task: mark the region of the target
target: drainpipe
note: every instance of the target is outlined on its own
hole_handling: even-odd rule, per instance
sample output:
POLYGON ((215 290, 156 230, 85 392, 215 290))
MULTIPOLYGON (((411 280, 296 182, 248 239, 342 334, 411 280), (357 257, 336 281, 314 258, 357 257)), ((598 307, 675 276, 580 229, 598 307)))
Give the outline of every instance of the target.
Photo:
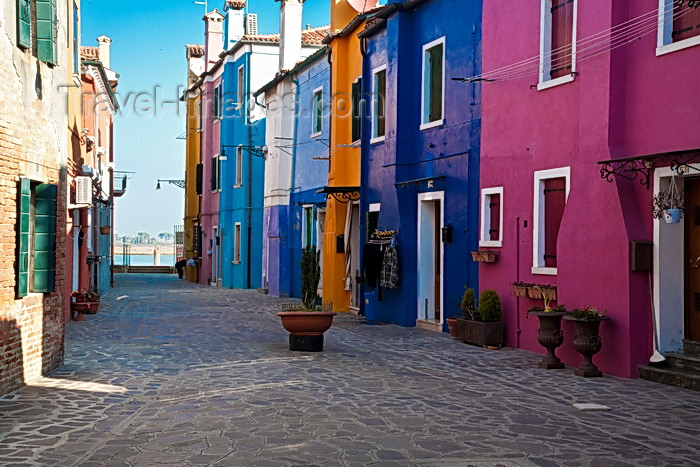
MULTIPOLYGON (((252 154, 249 147, 248 151, 247 166, 247 206, 246 213, 247 235, 246 280, 246 288, 251 289, 251 254, 252 248, 251 241, 252 229, 251 225, 252 217, 252 189, 251 185, 252 181, 252 154)), ((248 115, 248 110, 244 105, 244 122, 246 125, 248 134, 247 143, 250 147, 252 144, 252 131, 248 115)), ((246 79, 247 89, 250 90, 250 53, 246 55, 246 79)))
MULTIPOLYGON (((519 215, 516 219, 516 281, 520 281, 520 218, 519 215)), ((521 334, 520 321, 521 304, 520 297, 516 295, 516 348, 520 348, 520 338, 521 334)))
MULTIPOLYGON (((360 38, 360 52, 362 56, 362 89, 360 91, 362 96, 370 96, 369 102, 365 101, 365 105, 361 107, 360 111, 361 121, 360 168, 360 181, 359 220, 359 233, 360 241, 359 268, 361 276, 364 269, 364 261, 362 251, 363 245, 367 242, 366 233, 367 225, 366 212, 367 200, 365 194, 368 180, 363 180, 367 171, 367 164, 369 148, 368 144, 371 130, 371 123, 367 122, 367 116, 372 114, 368 111, 368 107, 372 105, 371 97, 370 69, 370 64, 367 55, 367 38, 360 38), (370 92, 366 92, 368 88, 370 92)), ((360 289, 360 300, 358 300, 361 314, 366 316, 364 296, 366 291, 365 284, 361 282, 359 285, 360 289)), ((349 202, 349 209, 352 209, 352 204, 349 202)))
MULTIPOLYGON (((296 187, 295 182, 297 151, 297 145, 293 144, 292 151, 291 175, 289 196, 287 218, 287 242, 288 256, 290 263, 287 273, 287 292, 289 296, 293 296, 292 283, 292 270, 294 270, 291 263, 292 258, 291 251, 292 242, 290 233, 293 231, 293 214, 292 210, 295 205, 292 201, 292 197, 296 187)), ((300 102, 299 81, 294 79, 294 76, 290 73, 289 75, 290 81, 295 87, 295 102, 300 102)), ((293 125, 292 141, 296 143, 296 136, 298 117, 294 116, 293 125)), ((317 215, 318 206, 314 204, 312 215, 312 221, 317 215)), ((316 243, 318 243, 318 231, 317 236, 316 243)))

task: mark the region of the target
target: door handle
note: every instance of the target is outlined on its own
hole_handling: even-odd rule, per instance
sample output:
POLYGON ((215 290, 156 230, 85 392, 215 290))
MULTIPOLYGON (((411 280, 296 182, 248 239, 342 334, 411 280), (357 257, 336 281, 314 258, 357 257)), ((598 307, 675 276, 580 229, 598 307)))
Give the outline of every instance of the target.
POLYGON ((692 267, 696 269, 700 268, 700 256, 693 262, 691 259, 692 267))

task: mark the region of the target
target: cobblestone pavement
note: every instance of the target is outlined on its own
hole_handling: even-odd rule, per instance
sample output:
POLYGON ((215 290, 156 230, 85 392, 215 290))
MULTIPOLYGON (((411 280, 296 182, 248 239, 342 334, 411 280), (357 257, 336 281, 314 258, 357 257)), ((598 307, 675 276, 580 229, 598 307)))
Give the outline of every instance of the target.
POLYGON ((700 396, 695 392, 638 380, 576 378, 571 369, 545 371, 536 367, 539 355, 517 350, 489 351, 450 340, 446 334, 389 326, 366 326, 360 317, 342 314, 327 333, 324 353, 300 353, 287 350, 287 336, 275 314, 280 300, 249 291, 224 290, 194 285, 166 275, 117 275, 117 286, 104 300, 99 314, 68 325, 65 367, 0 399, 0 465, 225 465, 282 466, 305 465, 515 466, 586 465, 700 465, 700 396), (578 402, 602 402, 612 409, 608 412, 581 412, 571 406, 578 402))

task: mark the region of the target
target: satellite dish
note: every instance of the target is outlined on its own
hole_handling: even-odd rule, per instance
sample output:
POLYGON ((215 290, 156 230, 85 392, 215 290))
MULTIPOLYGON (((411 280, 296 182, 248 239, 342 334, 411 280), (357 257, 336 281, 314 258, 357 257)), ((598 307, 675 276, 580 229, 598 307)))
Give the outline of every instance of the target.
POLYGON ((346 0, 357 12, 362 13, 368 11, 377 6, 379 0, 346 0))

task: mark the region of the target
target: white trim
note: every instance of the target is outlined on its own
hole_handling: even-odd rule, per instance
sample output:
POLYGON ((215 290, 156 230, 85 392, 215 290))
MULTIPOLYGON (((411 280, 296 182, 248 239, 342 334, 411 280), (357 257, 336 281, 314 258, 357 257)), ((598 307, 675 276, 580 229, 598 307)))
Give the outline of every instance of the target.
MULTIPOLYGON (((384 130, 384 135, 375 136, 377 117, 375 114, 375 102, 378 102, 377 94, 377 90, 375 87, 376 76, 380 71, 385 71, 385 88, 384 90, 385 94, 384 98, 386 99, 386 92, 388 72, 386 63, 373 69, 371 74, 372 78, 372 90, 371 123, 371 133, 370 144, 373 144, 381 142, 385 140, 386 130, 386 123, 384 130)), ((386 103, 384 100, 384 110, 385 124, 386 122, 386 103)))
POLYGON ((577 47, 576 49, 577 33, 578 5, 578 0, 574 0, 574 4, 572 36, 571 74, 553 79, 549 77, 550 67, 548 66, 551 61, 551 10, 552 0, 541 0, 540 33, 539 73, 537 90, 540 91, 555 86, 574 81, 576 67, 577 47), (545 62, 545 55, 549 55, 549 60, 545 62))
MULTIPOLYGON (((362 113, 360 108, 359 131, 360 137, 352 141, 351 144, 354 147, 361 147, 362 131, 362 113)), ((352 138, 352 126, 354 123, 354 109, 352 109, 352 104, 354 104, 353 100, 353 96, 351 94, 351 133, 350 137, 352 138)), ((359 75, 353 82, 353 84, 357 83, 362 79, 362 75, 359 75)), ((359 91, 360 93, 360 107, 362 107, 362 101, 365 99, 362 99, 362 90, 361 87, 359 91)))
MULTIPOLYGON (((445 191, 433 192, 418 193, 417 198, 417 208, 418 212, 417 221, 417 235, 418 241, 417 258, 418 262, 417 289, 417 311, 416 320, 421 319, 421 309, 424 307, 421 301, 421 282, 420 275, 421 271, 420 264, 421 250, 424 244, 421 237, 422 215, 421 203, 429 201, 440 201, 440 206, 441 210, 440 217, 440 228, 445 227, 445 191)), ((440 324, 444 323, 445 316, 444 299, 444 282, 445 277, 444 272, 445 267, 444 254, 444 242, 440 241, 440 250, 439 254, 441 259, 440 286, 440 324)))
POLYGON ((306 220, 306 215, 310 209, 311 215, 312 224, 316 223, 313 209, 314 205, 312 204, 305 204, 301 205, 302 209, 301 235, 301 246, 302 250, 306 248, 306 241, 308 236, 310 235, 310 242, 313 246, 313 232, 308 232, 306 220))
POLYGON ((235 222, 234 225, 234 248, 232 264, 241 264, 241 253, 242 237, 242 233, 241 222, 235 222), (238 230, 235 229, 238 228, 238 230), (235 258, 238 257, 238 259, 235 258))
POLYGON ((422 77, 421 86, 421 120, 420 130, 422 130, 443 124, 445 121, 445 94, 446 82, 445 78, 446 70, 446 36, 442 36, 442 37, 422 46, 422 62, 421 73, 422 77), (444 45, 443 46, 442 73, 442 79, 443 83, 442 90, 442 95, 441 118, 433 122, 425 121, 425 82, 426 78, 425 73, 425 63, 426 51, 440 44, 444 45))
POLYGON ((234 165, 235 174, 234 175, 234 188, 239 188, 242 186, 243 176, 242 172, 243 162, 243 150, 242 145, 238 145, 235 149, 236 151, 234 165))
POLYGON ((504 186, 499 187, 483 188, 481 191, 481 202, 480 227, 479 246, 482 247, 503 247, 503 219, 504 199, 503 194, 504 186), (498 240, 490 240, 489 227, 490 229, 490 213, 491 211, 489 205, 490 195, 500 194, 499 212, 499 236, 498 240))
MULTIPOLYGON (((323 101, 323 86, 320 86, 312 90, 312 100, 311 123, 311 127, 312 131, 315 130, 316 118, 316 96, 320 91, 321 97, 321 104, 323 101)), ((319 131, 313 132, 310 136, 312 139, 320 137, 323 133, 323 114, 321 114, 321 127, 319 131)))
POLYGON ((368 208, 368 212, 380 212, 381 208, 381 203, 370 203, 368 208))
POLYGON ((533 198, 533 234, 532 257, 532 274, 557 275, 557 268, 545 267, 541 252, 544 250, 544 236, 542 233, 544 229, 544 216, 539 215, 544 204, 544 196, 542 188, 544 180, 563 177, 565 178, 565 196, 567 203, 570 190, 570 175, 571 169, 568 165, 567 167, 536 171, 534 173, 533 198))
POLYGON ((659 56, 674 52, 698 45, 700 44, 700 36, 696 36, 676 42, 672 42, 671 32, 673 28, 673 5, 675 0, 659 0, 658 15, 658 26, 657 41, 656 56, 659 56), (667 21, 667 15, 671 14, 671 19, 667 21))

